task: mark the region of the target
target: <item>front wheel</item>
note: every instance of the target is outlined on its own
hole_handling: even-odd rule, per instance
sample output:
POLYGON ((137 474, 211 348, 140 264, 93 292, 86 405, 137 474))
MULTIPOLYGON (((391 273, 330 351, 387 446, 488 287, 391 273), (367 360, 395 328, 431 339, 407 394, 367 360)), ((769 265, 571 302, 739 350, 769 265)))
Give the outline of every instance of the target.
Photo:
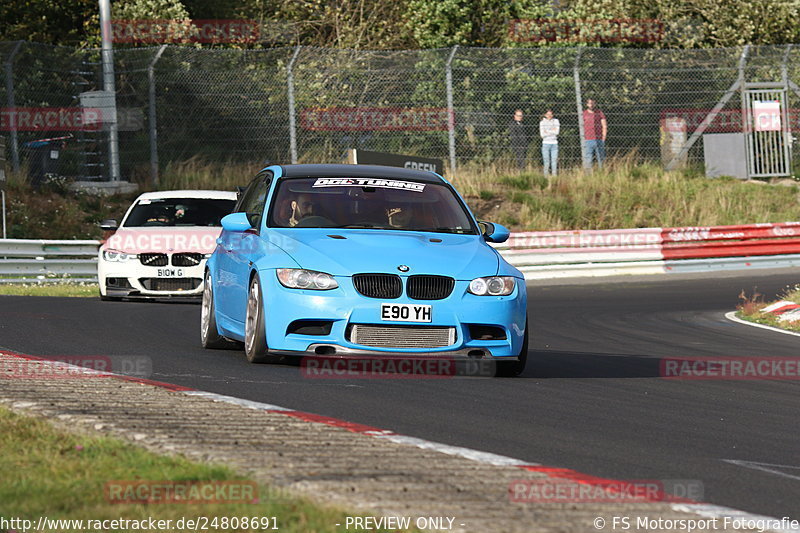
POLYGON ((252 363, 274 363, 280 360, 280 356, 271 355, 267 344, 264 320, 264 314, 259 277, 256 274, 251 281, 248 293, 245 328, 245 353, 248 361, 252 363))
POLYGON ((495 374, 496 377, 513 377, 517 376, 523 372, 526 366, 528 353, 528 345, 529 331, 527 318, 522 346, 517 361, 499 361, 496 363, 495 374))
POLYGON ((201 322, 201 343, 204 349, 222 349, 228 347, 228 341, 218 333, 214 303, 212 281, 210 273, 206 271, 204 282, 204 289, 202 295, 201 322))

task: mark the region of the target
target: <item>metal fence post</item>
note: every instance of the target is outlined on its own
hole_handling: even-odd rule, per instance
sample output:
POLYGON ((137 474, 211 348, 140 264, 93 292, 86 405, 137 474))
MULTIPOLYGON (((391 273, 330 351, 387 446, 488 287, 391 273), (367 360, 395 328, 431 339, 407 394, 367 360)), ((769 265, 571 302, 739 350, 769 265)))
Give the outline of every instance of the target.
POLYGON ((5 190, 7 183, 7 179, 5 173, 5 137, 0 136, 0 210, 2 214, 2 238, 7 239, 6 224, 6 201, 5 190))
POLYGON ((292 165, 297 163, 298 156, 297 151, 296 123, 295 110, 294 86, 293 67, 302 47, 298 45, 295 49, 293 56, 287 66, 287 88, 289 120, 290 153, 292 165))
POLYGON ((738 80, 741 99, 741 112, 743 133, 745 137, 745 144, 747 148, 746 152, 747 160, 747 179, 750 180, 750 163, 752 160, 752 155, 750 149, 749 131, 751 131, 751 118, 747 112, 746 72, 745 71, 748 54, 750 49, 750 44, 744 46, 738 67, 738 80))
POLYGON ((782 81, 785 93, 784 101, 782 107, 782 120, 785 128, 784 135, 784 141, 788 151, 788 159, 790 162, 790 173, 791 171, 791 162, 793 159, 793 139, 791 125, 789 118, 789 80, 787 63, 793 46, 792 44, 788 44, 783 55, 781 67, 782 81))
POLYGON ((581 156, 584 168, 591 168, 591 163, 587 161, 585 142, 585 129, 582 108, 582 94, 579 69, 581 56, 583 51, 583 47, 579 46, 576 51, 576 55, 574 64, 573 73, 575 89, 576 107, 579 130, 580 146, 581 156))
POLYGON ((156 98, 155 75, 154 69, 156 64, 167 47, 165 43, 158 50, 148 67, 149 99, 148 119, 150 148, 150 175, 154 186, 158 186, 159 178, 159 167, 157 143, 157 121, 156 98))
POLYGON ((455 45, 452 49, 446 63, 446 90, 448 118, 448 138, 449 148, 450 170, 451 174, 454 174, 456 170, 456 157, 455 134, 455 120, 453 94, 452 71, 452 61, 460 45, 455 45))
POLYGON ((103 78, 103 88, 113 105, 113 117, 108 126, 109 181, 116 182, 120 181, 119 145, 117 115, 114 62, 114 54, 113 50, 110 5, 110 0, 99 0, 101 35, 101 51, 103 78))
MULTIPOLYGON (((15 108, 15 99, 13 77, 13 60, 22 45, 23 41, 18 41, 9 56, 5 64, 5 75, 7 98, 7 107, 11 110, 15 108)), ((18 173, 20 169, 20 163, 16 124, 16 115, 9 121, 10 129, 10 138, 12 166, 14 172, 18 173)))

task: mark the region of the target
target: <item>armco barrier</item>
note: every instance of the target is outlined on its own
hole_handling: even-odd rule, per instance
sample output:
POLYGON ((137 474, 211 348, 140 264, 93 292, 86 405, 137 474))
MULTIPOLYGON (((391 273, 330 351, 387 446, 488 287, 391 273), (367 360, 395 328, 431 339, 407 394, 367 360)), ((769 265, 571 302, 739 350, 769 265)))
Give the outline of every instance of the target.
POLYGON ((34 240, 0 239, 0 283, 19 283, 68 281, 84 281, 89 282, 97 280, 97 253, 100 242, 93 240, 34 240))
MULTIPOLYGON (((800 222, 703 227, 525 232, 513 233, 507 242, 493 246, 510 262, 521 270, 528 279, 714 271, 800 266, 800 222)), ((58 281, 67 277, 73 281, 96 281, 96 257, 99 240, 0 240, 0 283, 58 281)))
POLYGON ((800 266, 800 222, 786 222, 712 227, 646 228, 611 230, 576 230, 514 233, 507 242, 495 246, 507 260, 519 268, 528 279, 541 279, 567 277, 690 272, 790 266, 800 266))

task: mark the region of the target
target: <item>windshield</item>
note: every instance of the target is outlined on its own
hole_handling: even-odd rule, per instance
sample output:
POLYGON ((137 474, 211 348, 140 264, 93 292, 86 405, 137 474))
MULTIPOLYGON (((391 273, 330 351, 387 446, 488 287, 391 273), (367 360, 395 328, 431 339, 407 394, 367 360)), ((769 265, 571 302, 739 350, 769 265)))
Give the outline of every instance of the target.
POLYGON ((476 231, 466 210, 452 190, 443 184, 417 182, 379 178, 324 177, 320 178, 281 179, 273 201, 270 219, 271 227, 368 228, 394 230, 425 231, 447 233, 475 234, 476 231))
POLYGON ((154 227, 165 226, 178 227, 197 226, 212 227, 221 225, 220 219, 232 211, 236 201, 231 199, 174 198, 164 199, 142 199, 137 202, 128 215, 123 223, 123 227, 154 227))

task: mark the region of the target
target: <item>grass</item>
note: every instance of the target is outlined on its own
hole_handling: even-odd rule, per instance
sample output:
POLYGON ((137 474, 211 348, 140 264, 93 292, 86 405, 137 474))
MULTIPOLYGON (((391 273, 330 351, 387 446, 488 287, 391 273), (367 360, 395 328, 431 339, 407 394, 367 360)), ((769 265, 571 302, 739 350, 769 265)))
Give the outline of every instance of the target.
POLYGON ((798 185, 769 186, 764 182, 744 182, 731 178, 708 179, 696 169, 666 172, 660 164, 639 162, 632 156, 610 161, 604 168, 588 173, 579 168, 563 171, 556 177, 549 180, 535 171, 514 175, 501 168, 491 167, 481 170, 466 168, 453 178, 454 183, 480 217, 486 218, 508 226, 517 231, 533 230, 604 229, 644 227, 708 226, 797 220, 798 185))
POLYGON ((98 284, 90 283, 20 283, 18 284, 0 284, 0 296, 6 296, 10 295, 19 296, 42 296, 65 297, 96 297, 100 294, 98 284))
POLYGON ((58 185, 47 185, 39 191, 34 191, 25 184, 16 179, 10 182, 6 195, 7 203, 7 237, 13 239, 99 239, 103 233, 99 227, 99 221, 106 219, 115 219, 119 221, 137 194, 99 196, 69 191, 58 185))
MULTIPOLYGON (((111 520, 120 518, 134 520, 153 518, 175 522, 182 517, 209 517, 209 525, 215 517, 277 517, 280 532, 337 532, 336 523, 344 524, 346 513, 340 510, 320 507, 308 501, 262 485, 258 486, 256 500, 240 503, 120 503, 107 500, 104 490, 107 482, 118 482, 122 480, 196 482, 238 481, 250 484, 247 479, 225 467, 192 462, 184 458, 161 456, 114 438, 73 434, 54 427, 45 420, 25 417, 0 407, 0 469, 3 473, 3 481, 0 485, 0 517, 17 517, 37 521, 40 516, 56 519, 111 520)), ((259 531, 251 528, 209 527, 212 531, 259 531)), ((68 531, 78 529, 61 526, 55 530, 68 531)), ((132 528, 112 528, 118 531, 126 531, 132 528)))
MULTIPOLYGON (((578 168, 564 170, 555 178, 548 178, 533 168, 521 173, 499 165, 463 165, 455 176, 448 176, 460 191, 478 217, 504 224, 514 230, 612 229, 616 228, 706 226, 797 220, 798 185, 791 181, 789 186, 769 186, 761 181, 744 182, 730 178, 707 179, 696 167, 667 172, 660 163, 642 161, 633 155, 608 161, 606 166, 590 173, 578 168)), ((9 182, 10 238, 99 238, 101 233, 96 223, 105 218, 120 219, 135 195, 100 198, 64 191, 52 186, 39 193, 33 193, 16 177, 9 182)), ((246 185, 262 166, 262 162, 242 163, 214 163, 195 158, 179 163, 168 163, 161 173, 158 189, 217 189, 232 190, 239 185, 246 185)), ((154 187, 143 178, 139 189, 151 191, 154 187)))
MULTIPOLYGON (((777 316, 771 313, 761 311, 772 302, 764 302, 762 296, 758 293, 748 296, 743 291, 739 298, 743 301, 737 308, 736 316, 743 319, 791 331, 800 332, 800 321, 792 322, 780 322, 777 316)), ((786 289, 779 299, 788 301, 800 304, 800 285, 786 289)))

